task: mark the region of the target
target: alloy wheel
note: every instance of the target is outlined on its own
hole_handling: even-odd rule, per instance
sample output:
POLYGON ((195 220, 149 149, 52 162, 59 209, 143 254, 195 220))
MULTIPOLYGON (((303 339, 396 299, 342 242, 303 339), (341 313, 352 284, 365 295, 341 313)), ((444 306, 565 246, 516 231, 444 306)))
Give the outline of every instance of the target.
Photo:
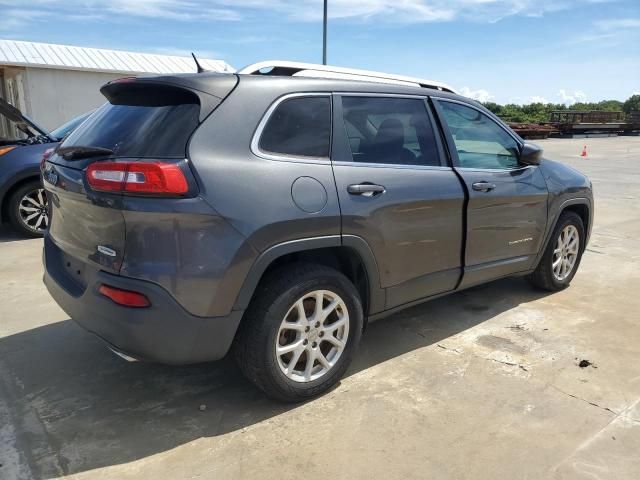
POLYGON ((42 187, 31 191, 25 194, 20 201, 18 207, 19 218, 25 227, 32 232, 41 234, 47 229, 49 221, 48 216, 48 205, 46 193, 42 187))
POLYGON ((553 255, 552 268, 554 277, 558 281, 564 281, 572 272, 577 261, 579 251, 580 243, 579 233, 577 229, 574 225, 567 225, 562 230, 557 240, 553 255))
POLYGON ((295 302, 282 320, 276 339, 275 351, 279 367, 286 377, 297 382, 308 382, 316 380, 325 375, 335 366, 345 349, 349 333, 349 314, 345 303, 341 297, 335 293, 327 290, 317 290, 306 294, 295 302))

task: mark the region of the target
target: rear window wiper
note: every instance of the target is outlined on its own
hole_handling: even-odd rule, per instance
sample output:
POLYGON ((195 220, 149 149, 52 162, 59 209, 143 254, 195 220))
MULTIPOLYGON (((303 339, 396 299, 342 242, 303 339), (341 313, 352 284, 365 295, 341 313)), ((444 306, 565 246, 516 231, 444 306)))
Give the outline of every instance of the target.
POLYGON ((88 146, 71 146, 67 147, 59 147, 56 153, 61 156, 66 160, 74 160, 93 157, 110 155, 114 154, 113 150, 107 148, 88 146))

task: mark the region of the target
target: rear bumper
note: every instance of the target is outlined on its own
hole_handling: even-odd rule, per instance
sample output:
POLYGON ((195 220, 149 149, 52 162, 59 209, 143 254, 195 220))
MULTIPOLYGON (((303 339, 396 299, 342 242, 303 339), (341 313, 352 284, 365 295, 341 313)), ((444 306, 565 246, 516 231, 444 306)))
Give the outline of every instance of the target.
POLYGON ((45 267, 44 282, 50 294, 65 312, 82 327, 100 337, 114 349, 136 359, 174 365, 195 363, 220 359, 228 352, 243 314, 243 311, 233 311, 225 317, 197 317, 188 313, 161 287, 153 283, 106 273, 97 269, 93 270, 84 269, 82 281, 73 278, 63 264, 63 252, 46 236, 43 257, 45 267), (103 283, 114 287, 143 293, 152 302, 149 308, 133 308, 120 306, 98 293, 98 288, 103 283))

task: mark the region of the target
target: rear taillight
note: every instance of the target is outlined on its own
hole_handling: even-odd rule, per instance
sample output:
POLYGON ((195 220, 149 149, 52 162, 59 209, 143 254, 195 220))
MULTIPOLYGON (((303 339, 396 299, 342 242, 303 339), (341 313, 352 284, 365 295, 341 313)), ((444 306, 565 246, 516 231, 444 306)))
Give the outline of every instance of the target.
POLYGON ((179 165, 170 163, 141 161, 139 162, 97 162, 89 165, 86 171, 88 182, 92 189, 100 191, 130 193, 136 194, 181 195, 186 194, 190 189, 184 173, 179 165))
POLYGON ((140 293, 132 291, 117 288, 102 284, 98 290, 100 294, 110 299, 116 303, 123 306, 141 308, 147 307, 151 306, 150 302, 146 296, 140 293))

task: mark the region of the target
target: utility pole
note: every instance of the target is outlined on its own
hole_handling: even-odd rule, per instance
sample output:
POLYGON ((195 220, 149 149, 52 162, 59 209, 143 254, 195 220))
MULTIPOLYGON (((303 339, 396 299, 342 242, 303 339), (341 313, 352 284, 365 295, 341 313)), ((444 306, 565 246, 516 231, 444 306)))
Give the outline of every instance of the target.
POLYGON ((327 4, 328 0, 324 0, 324 4, 323 25, 323 65, 327 65, 327 4))

